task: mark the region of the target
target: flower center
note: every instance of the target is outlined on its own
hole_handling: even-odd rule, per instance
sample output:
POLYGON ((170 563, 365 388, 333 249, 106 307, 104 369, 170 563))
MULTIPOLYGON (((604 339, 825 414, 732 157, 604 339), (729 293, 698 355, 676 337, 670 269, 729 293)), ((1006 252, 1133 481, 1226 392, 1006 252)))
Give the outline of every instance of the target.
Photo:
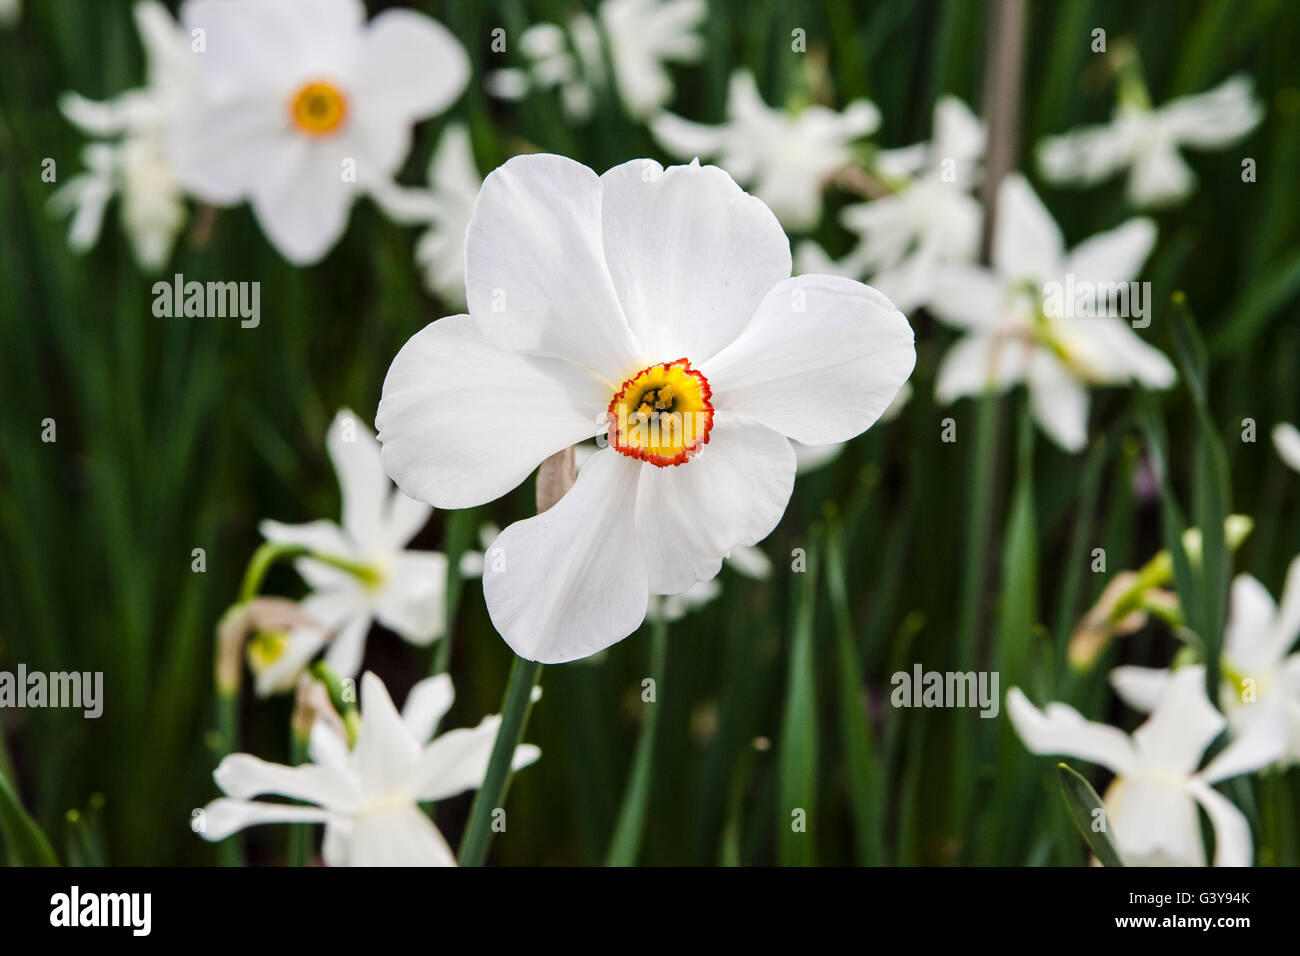
POLYGON ((620 453, 660 467, 680 465, 696 454, 708 441, 713 419, 710 387, 705 377, 684 358, 671 362, 650 366, 626 381, 608 406, 609 442, 620 453))
POLYGON ((316 81, 304 85, 293 98, 291 105, 291 113, 294 122, 301 131, 311 136, 327 136, 336 132, 342 125, 347 115, 347 99, 336 87, 328 83, 316 81))

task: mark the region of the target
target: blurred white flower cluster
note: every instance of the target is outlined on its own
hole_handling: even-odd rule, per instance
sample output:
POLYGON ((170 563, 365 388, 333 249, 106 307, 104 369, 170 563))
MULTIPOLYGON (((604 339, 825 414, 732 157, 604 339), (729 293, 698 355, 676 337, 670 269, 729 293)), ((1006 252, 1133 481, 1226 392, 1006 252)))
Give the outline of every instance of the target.
POLYGON ((1206 667, 1180 654, 1168 670, 1123 665, 1111 671, 1110 682, 1123 702, 1150 717, 1130 736, 1113 726, 1088 721, 1065 703, 1050 703, 1040 712, 1017 687, 1008 693, 1009 716, 1025 745, 1035 753, 1074 756, 1110 769, 1116 776, 1103 797, 1111 835, 1124 865, 1203 866, 1207 860, 1196 806, 1205 809, 1215 834, 1215 866, 1249 866, 1253 856, 1250 825, 1240 810, 1211 785, 1242 774, 1270 768, 1284 768, 1300 761, 1300 652, 1294 648, 1300 633, 1300 557, 1291 563, 1280 604, 1274 602, 1264 585, 1246 573, 1234 579, 1221 656, 1216 710, 1206 692, 1206 667), (1201 767, 1203 754, 1226 729, 1229 742, 1201 767))
POLYGON ((697 33, 708 11, 704 0, 603 0, 594 17, 579 11, 563 26, 552 23, 535 23, 523 31, 518 40, 526 65, 497 68, 485 77, 487 92, 504 100, 522 100, 535 91, 557 90, 563 112, 571 122, 584 122, 591 118, 597 98, 611 88, 627 114, 638 121, 646 119, 670 102, 675 88, 666 63, 692 63, 702 58, 705 43, 697 33))
POLYGON ((469 59, 458 41, 436 21, 410 10, 386 10, 368 22, 362 0, 185 0, 178 25, 158 0, 139 0, 134 11, 149 65, 147 85, 99 105, 70 93, 60 105, 69 119, 98 140, 85 153, 86 170, 54 197, 55 211, 73 214, 70 244, 80 251, 96 241, 106 204, 115 194, 122 196, 122 223, 142 268, 161 270, 186 219, 185 197, 217 207, 248 202, 264 233, 285 258, 298 265, 320 260, 342 237, 354 199, 367 194, 381 201, 394 190, 393 179, 409 152, 412 126, 445 110, 463 92, 469 77, 469 59))

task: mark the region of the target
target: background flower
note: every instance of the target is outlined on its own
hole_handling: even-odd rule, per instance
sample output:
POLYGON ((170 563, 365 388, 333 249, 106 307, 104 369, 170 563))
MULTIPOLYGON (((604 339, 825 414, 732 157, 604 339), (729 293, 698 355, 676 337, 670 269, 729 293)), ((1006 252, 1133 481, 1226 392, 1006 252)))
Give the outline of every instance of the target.
POLYGON ((171 161, 184 188, 208 202, 227 206, 247 199, 269 239, 286 258, 297 264, 318 261, 342 235, 354 196, 385 186, 407 156, 412 125, 449 107, 466 86, 469 67, 463 48, 440 24, 411 10, 386 10, 367 24, 361 0, 316 0, 308 6, 288 0, 261 0, 257 3, 187 0, 182 12, 186 31, 202 30, 206 45, 195 89, 182 108, 170 139, 171 161))

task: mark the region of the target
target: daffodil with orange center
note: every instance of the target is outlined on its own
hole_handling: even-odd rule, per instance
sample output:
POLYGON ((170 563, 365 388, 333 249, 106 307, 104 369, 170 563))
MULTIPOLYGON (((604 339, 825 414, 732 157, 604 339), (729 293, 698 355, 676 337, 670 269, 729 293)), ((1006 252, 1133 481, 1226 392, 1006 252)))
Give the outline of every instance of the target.
POLYGON ((765 538, 780 520, 792 491, 797 460, 790 439, 819 446, 852 438, 877 421, 913 370, 913 333, 905 317, 879 292, 849 279, 811 274, 792 278, 789 242, 771 211, 718 168, 695 164, 664 169, 650 160, 635 160, 598 175, 574 161, 551 155, 516 156, 485 179, 465 241, 467 313, 438 320, 414 336, 399 352, 386 377, 377 419, 385 469, 408 495, 441 508, 471 507, 496 499, 518 485, 548 456, 594 436, 601 448, 582 465, 573 488, 550 510, 507 527, 490 546, 482 583, 494 626, 520 656, 557 663, 588 656, 626 637, 644 621, 651 596, 680 594, 717 574, 725 555, 765 538))

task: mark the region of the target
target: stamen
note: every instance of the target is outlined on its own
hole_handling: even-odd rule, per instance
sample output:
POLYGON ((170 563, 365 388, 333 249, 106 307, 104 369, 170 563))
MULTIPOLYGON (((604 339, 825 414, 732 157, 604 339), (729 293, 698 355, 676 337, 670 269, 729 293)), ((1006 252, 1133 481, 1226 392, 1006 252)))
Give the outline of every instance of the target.
POLYGON ((611 401, 608 411, 610 444, 622 454, 662 467, 684 464, 708 442, 713 418, 710 389, 707 380, 684 359, 648 367, 626 381, 611 401))
POLYGON ((339 89, 327 82, 316 81, 304 85, 291 100, 290 110, 293 121, 301 131, 311 136, 326 136, 334 134, 343 124, 348 111, 347 99, 339 89))

